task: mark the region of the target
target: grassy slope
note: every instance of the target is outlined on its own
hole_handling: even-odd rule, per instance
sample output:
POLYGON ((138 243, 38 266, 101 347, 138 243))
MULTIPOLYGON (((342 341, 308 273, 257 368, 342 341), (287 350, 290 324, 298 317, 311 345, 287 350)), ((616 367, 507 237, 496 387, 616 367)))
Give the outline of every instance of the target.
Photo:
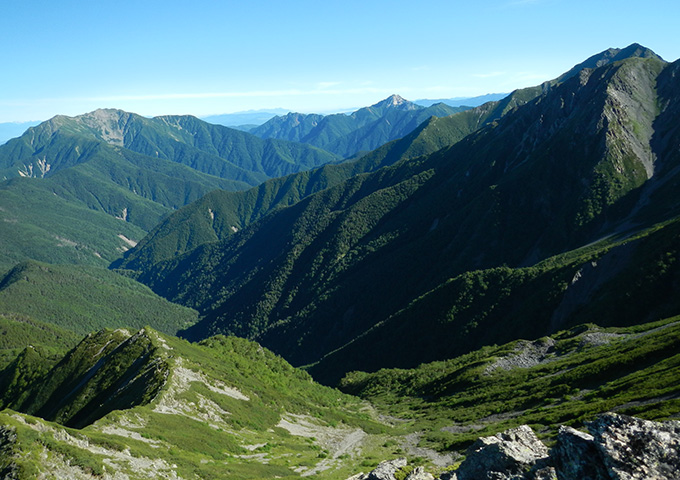
MULTIPOLYGON (((296 478, 304 471, 319 467, 323 478, 346 478, 364 458, 357 456, 359 449, 376 457, 390 454, 389 448, 382 447, 388 427, 372 420, 364 403, 339 391, 318 385, 306 374, 254 343, 234 338, 218 337, 196 345, 146 329, 134 336, 147 346, 157 365, 166 365, 168 381, 155 396, 140 384, 136 388, 142 401, 132 409, 112 412, 81 430, 74 430, 7 410, 0 414, 0 424, 16 433, 16 442, 12 447, 22 455, 14 460, 21 478, 29 478, 68 462, 82 473, 98 474, 115 469, 136 478, 148 478, 174 471, 183 478, 296 478), (294 423, 303 435, 289 433, 294 423)), ((97 358, 107 359, 101 369, 85 383, 81 393, 75 393, 72 401, 81 403, 90 386, 98 385, 102 388, 116 384, 116 364, 124 371, 126 350, 115 346, 123 337, 109 343, 117 333, 109 331, 89 337, 46 377, 46 381, 34 396, 36 405, 53 395, 65 398, 59 391, 70 388, 97 358)), ((0 463, 8 458, 0 454, 0 463)), ((65 405, 60 411, 70 411, 65 405)))
POLYGON ((120 220, 101 212, 94 211, 81 204, 72 202, 58 196, 34 179, 15 179, 4 183, 4 188, 0 188, 0 219, 4 227, 0 230, 0 263, 6 267, 29 258, 56 263, 78 263, 104 266, 130 248, 130 244, 123 239, 119 235, 136 242, 144 236, 144 230, 132 224, 120 220))
POLYGON ((12 223, 15 228, 3 230, 0 263, 6 265, 29 258, 45 261, 107 265, 131 246, 116 237, 119 233, 136 242, 166 215, 216 189, 241 190, 260 183, 268 178, 306 169, 337 160, 334 155, 308 146, 275 140, 266 140, 227 128, 208 124, 192 117, 167 117, 148 119, 124 112, 102 110, 75 118, 57 117, 29 130, 23 135, 0 147, 0 200, 2 220, 12 223), (71 248, 63 249, 55 237, 65 238, 70 247, 77 246, 78 253, 71 248), (17 178, 24 174, 35 178, 17 178), (117 217, 129 225, 122 226, 117 217))
POLYGON ((292 205, 309 196, 322 190, 339 184, 358 174, 372 172, 400 161, 432 153, 445 146, 455 143, 472 131, 467 126, 463 127, 451 119, 433 117, 404 137, 384 145, 356 160, 324 166, 316 169, 269 180, 254 188, 239 192, 220 190, 214 191, 174 213, 163 221, 142 240, 138 246, 126 254, 124 260, 114 263, 116 267, 137 270, 144 270, 159 262, 184 253, 204 244, 224 239, 277 209, 292 205))
POLYGON ((40 322, 19 314, 10 314, 2 312, 0 316, 0 369, 4 368, 10 363, 29 345, 41 348, 46 352, 56 355, 63 354, 80 340, 80 335, 69 330, 61 328, 53 324, 40 322))
POLYGON ((680 391, 676 380, 680 377, 680 316, 661 321, 628 328, 601 328, 593 325, 576 327, 533 342, 514 342, 500 346, 490 346, 451 360, 430 363, 411 370, 385 369, 372 374, 357 372, 349 373, 343 380, 340 388, 369 400, 383 413, 405 418, 426 431, 425 439, 428 444, 443 449, 463 449, 477 438, 522 424, 529 424, 544 436, 553 437, 559 424, 566 424, 578 427, 598 413, 613 410, 650 419, 666 419, 680 414, 680 391), (510 361, 499 367, 501 359, 510 361))
POLYGON ((151 163, 155 160, 168 168, 168 162, 187 167, 199 173, 235 182, 244 182, 253 186, 270 177, 279 176, 337 160, 337 157, 327 152, 304 145, 277 140, 263 140, 253 135, 221 126, 209 124, 191 116, 164 116, 150 119, 118 110, 99 110, 76 117, 59 116, 30 129, 21 137, 12 140, 0 148, 0 172, 7 177, 19 176, 18 170, 33 168, 33 172, 39 172, 39 161, 51 167, 44 173, 48 176, 60 170, 87 162, 98 155, 125 157, 133 153, 151 163))
MULTIPOLYGON (((148 381, 133 388, 142 402, 130 409, 113 411, 79 431, 7 410, 0 413, 3 435, 16 439, 4 445, 0 465, 14 464, 19 478, 30 478, 71 465, 71 473, 98 475, 116 470, 133 478, 148 478, 175 473, 184 478, 296 478, 303 472, 314 472, 315 478, 343 479, 360 470, 368 470, 380 460, 404 456, 419 464, 429 464, 427 447, 441 452, 462 451, 479 436, 489 435, 527 422, 549 441, 555 435, 559 424, 578 426, 600 412, 613 410, 650 419, 663 419, 680 414, 680 393, 676 381, 680 373, 680 316, 642 326, 603 329, 595 326, 581 326, 532 342, 519 341, 499 346, 490 346, 450 360, 426 364, 411 370, 382 370, 373 374, 353 372, 341 383, 344 390, 371 401, 377 412, 353 397, 314 383, 309 376, 255 343, 232 337, 216 337, 196 345, 146 329, 136 335, 149 350, 154 365, 165 365, 168 382, 159 390, 148 388, 148 381), (384 415, 393 426, 375 421, 377 413, 384 415)), ((99 358, 110 359, 83 387, 114 385, 136 353, 134 349, 114 348, 124 335, 111 345, 112 331, 89 337, 46 377, 49 381, 32 396, 39 401, 70 387, 99 358)))
MULTIPOLYGON (((399 161, 429 154, 456 143, 478 129, 499 119, 513 110, 572 77, 583 68, 606 65, 615 59, 621 59, 636 55, 633 50, 624 52, 610 51, 597 55, 553 81, 540 86, 516 90, 502 100, 490 102, 478 107, 454 114, 447 110, 427 109, 428 115, 420 114, 418 126, 413 125, 403 131, 410 133, 379 147, 356 160, 327 165, 316 169, 269 180, 258 186, 244 192, 215 191, 175 213, 159 225, 121 262, 115 265, 136 270, 146 270, 156 263, 182 254, 203 244, 223 239, 277 209, 291 205, 316 192, 341 183, 358 174, 373 172, 382 167, 393 165, 399 161)), ((262 127, 261 135, 271 137, 285 136, 287 131, 296 133, 295 140, 300 141, 313 130, 322 119, 318 129, 336 132, 327 136, 347 135, 351 128, 345 124, 352 122, 345 115, 324 117, 316 115, 289 114, 262 127), (333 129, 326 125, 337 123, 344 126, 333 129)), ((642 56, 652 56, 652 52, 644 50, 636 54, 642 56)))

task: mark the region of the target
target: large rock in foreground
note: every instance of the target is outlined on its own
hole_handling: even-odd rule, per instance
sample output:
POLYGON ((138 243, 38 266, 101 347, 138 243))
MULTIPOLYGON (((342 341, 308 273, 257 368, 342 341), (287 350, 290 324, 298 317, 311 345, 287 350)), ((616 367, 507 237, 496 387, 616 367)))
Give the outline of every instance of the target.
POLYGON ((525 424, 490 437, 479 438, 468 450, 466 459, 461 465, 457 472, 457 480, 490 480, 512 478, 523 478, 522 475, 533 467, 537 462, 548 458, 548 449, 536 436, 532 429, 525 424))
POLYGON ((628 480, 656 480, 680 478, 680 421, 654 422, 616 414, 605 414, 587 425, 589 435, 564 426, 560 430, 557 444, 551 453, 559 479, 628 480))
POLYGON ((612 479, 635 480, 680 479, 680 421, 656 422, 647 421, 637 418, 613 414, 607 414, 599 417, 587 426, 601 455, 602 462, 606 467, 612 479))
MULTIPOLYGON (((561 427, 554 447, 550 450, 538 439, 530 427, 525 425, 488 437, 480 438, 468 449, 465 460, 456 471, 443 473, 439 480, 680 480, 680 421, 655 422, 613 413, 606 413, 586 425, 589 433, 582 432, 569 427, 561 427)), ((387 465, 394 467, 393 462, 384 462, 374 472, 357 477, 363 479, 376 478, 393 480, 396 469, 392 468, 386 477, 373 474, 383 473, 387 465)))

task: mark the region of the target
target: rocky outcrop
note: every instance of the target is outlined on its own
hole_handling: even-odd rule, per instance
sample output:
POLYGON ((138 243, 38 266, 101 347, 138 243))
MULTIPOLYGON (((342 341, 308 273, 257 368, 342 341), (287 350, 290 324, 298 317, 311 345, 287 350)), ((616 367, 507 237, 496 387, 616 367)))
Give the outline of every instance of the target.
POLYGON ((434 476, 425 471, 423 467, 416 467, 412 472, 408 474, 405 480, 434 480, 434 476))
MULTIPOLYGON (((550 450, 538 439, 530 427, 524 425, 492 436, 478 439, 466 452, 466 459, 455 472, 447 472, 439 476, 440 480, 673 480, 680 479, 680 421, 654 422, 607 412, 586 425, 588 433, 564 426, 560 428, 556 443, 550 450)), ((383 480, 395 480, 394 473, 405 466, 404 459, 380 464, 373 472, 354 477, 358 480, 378 479, 383 480)), ((418 466, 406 479, 419 472, 412 480, 433 478, 418 466)))
POLYGON ((522 475, 540 461, 548 458, 548 449, 536 436, 532 429, 525 425, 500 433, 494 436, 480 438, 468 449, 466 458, 456 473, 458 480, 481 480, 485 479, 492 480, 510 478, 523 478, 522 475))
POLYGON ((593 442, 599 452, 602 463, 606 466, 609 476, 604 478, 627 480, 655 480, 680 478, 680 422, 674 421, 659 423, 620 415, 611 414, 598 417, 595 421, 586 426, 593 436, 593 442))
POLYGON ((599 454, 592 435, 574 429, 570 427, 561 426, 559 431, 557 442, 552 452, 556 471, 559 472, 559 478, 603 479, 608 478, 606 468, 603 463, 599 459, 599 454))
POLYGON ((400 458, 394 460, 381 462, 374 470, 366 474, 362 473, 352 476, 347 480, 396 480, 395 473, 407 465, 407 460, 404 458, 400 458))

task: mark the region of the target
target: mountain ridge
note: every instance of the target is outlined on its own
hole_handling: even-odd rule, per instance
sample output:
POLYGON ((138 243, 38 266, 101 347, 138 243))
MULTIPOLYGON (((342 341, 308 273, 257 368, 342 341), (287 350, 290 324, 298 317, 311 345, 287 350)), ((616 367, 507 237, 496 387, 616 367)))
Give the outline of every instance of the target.
MULTIPOLYGON (((177 225, 177 234, 172 232, 172 217, 160 227, 161 231, 152 232, 153 240, 146 238, 140 248, 126 254, 126 258, 113 265, 138 270, 150 267, 155 262, 169 258, 169 253, 180 254, 198 246, 202 243, 219 240, 266 214, 274 207, 287 206, 308 194, 336 184, 358 173, 370 172, 381 166, 390 165, 402 158, 408 158, 431 153, 438 149, 455 143, 479 128, 501 118, 514 108, 527 102, 574 75, 566 73, 557 79, 537 86, 514 91, 498 101, 492 102, 446 117, 431 117, 400 140, 388 143, 360 159, 336 165, 325 166, 310 176, 304 174, 294 175, 284 180, 271 180, 244 195, 215 192, 206 197, 206 205, 201 207, 199 202, 195 205, 191 223, 177 225), (257 198, 257 208, 245 200, 244 196, 257 198), (188 235, 186 231, 194 228, 200 235, 188 235), (201 208, 208 213, 208 218, 198 212, 201 208), (280 188, 286 188, 285 193, 281 192, 280 188), (186 243, 185 239, 191 239, 191 243, 186 243), (246 216, 243 212, 253 212, 246 216)), ((592 56, 590 60, 575 66, 570 72, 578 71, 591 63, 607 64, 627 55, 633 57, 640 56, 654 58, 653 52, 635 44, 624 49, 611 49, 592 56)), ((292 122, 298 135, 296 140, 307 134, 323 117, 319 115, 303 116, 291 113, 282 119, 292 122), (307 127, 302 123, 304 119, 311 120, 307 127)), ((175 219, 186 218, 187 212, 181 212, 175 219)), ((394 104, 394 100, 385 99, 386 104, 394 104)))
POLYGON ((116 237, 122 235, 136 243, 165 216, 174 210, 218 188, 237 190, 258 184, 268 178, 338 160, 336 156, 312 147, 276 140, 262 140, 252 135, 225 127, 212 125, 189 116, 168 116, 149 119, 117 109, 101 109, 76 117, 58 116, 29 129, 21 136, 0 147, 0 175, 5 177, 0 189, 4 209, 0 214, 9 221, 17 223, 17 231, 24 231, 27 242, 14 238, 9 230, 3 233, 11 237, 6 255, 0 263, 6 263, 27 258, 48 261, 50 256, 76 262, 84 255, 69 250, 70 255, 64 255, 54 237, 68 238, 71 246, 82 245, 90 251, 89 263, 108 264, 130 246, 116 237), (65 218, 79 217, 77 223, 88 224, 76 229, 68 228, 75 223, 65 218), (106 241, 99 240, 98 227, 110 232, 106 241), (25 196, 27 191, 32 191, 26 202, 17 201, 17 197, 25 196), (119 219, 126 224, 118 229, 112 219, 119 219), (78 214, 83 208, 93 211, 78 214))
MULTIPOLYGON (((358 158, 276 178, 242 192, 214 191, 172 213, 133 248, 140 212, 115 201, 107 180, 144 164, 143 181, 120 175, 115 192, 127 200, 139 196, 174 206, 190 198, 211 174, 180 179, 196 165, 210 170, 210 159, 230 149, 219 141, 222 131, 182 116, 160 117, 144 127, 116 111, 97 111, 77 122, 57 117, 51 130, 72 129, 75 143, 58 136, 48 152, 36 151, 32 163, 11 164, 15 176, 0 185, 0 222, 11 226, 0 231, 17 258, 23 251, 15 233, 30 232, 20 215, 29 211, 55 246, 44 255, 64 262, 59 250, 95 258, 92 244, 70 235, 99 224, 83 212, 108 217, 97 241, 111 252, 132 246, 125 258, 112 264, 170 299, 200 309, 201 315, 163 300, 132 279, 94 267, 22 261, 0 275, 0 478, 298 478, 415 480, 512 476, 524 479, 630 475, 673 479, 680 439, 680 422, 652 423, 677 417, 680 411, 680 198, 680 60, 669 64, 636 44, 592 56, 590 67, 449 117, 429 117, 406 135, 358 158), (55 226, 62 218, 71 218, 55 238, 55 226), (132 165, 123 169, 118 154, 132 165), (47 204, 40 213, 30 206, 47 204)), ((386 116, 357 134, 387 132, 386 116)), ((274 166, 243 159, 255 176, 274 166)), ((400 98, 389 97, 384 108, 411 107, 400 98)), ((29 141, 11 148, 33 148, 29 141)))
POLYGON ((399 303, 422 294, 442 281, 467 270, 491 268, 504 263, 516 267, 535 256, 531 263, 579 246, 603 234, 601 229, 627 216, 639 188, 648 181, 643 144, 651 140, 647 134, 658 112, 646 108, 657 101, 653 85, 668 65, 656 59, 631 59, 573 77, 454 145, 423 158, 406 161, 320 192, 239 232, 233 238, 199 248, 178 259, 161 264, 139 278, 164 295, 202 310, 205 319, 185 333, 192 338, 200 338, 200 331, 219 333, 223 319, 229 319, 228 333, 252 336, 298 364, 311 363, 318 356, 339 346, 337 342, 352 338, 377 318, 383 318, 399 303), (210 288, 200 301, 195 294, 194 281, 210 288), (385 279, 406 275, 410 282, 398 285, 385 279), (633 77, 641 82, 632 95, 626 90, 633 77), (536 219, 530 226, 521 221, 529 210, 536 219), (267 241, 267 252, 258 252, 266 237, 278 241, 267 241), (559 189, 549 179, 563 177, 559 189), (616 123, 607 115, 620 109, 616 123), (217 308, 212 298, 218 298, 228 292, 217 308), (324 318, 334 318, 335 326, 330 328, 324 318), (563 198, 577 198, 578 202, 565 203, 563 198), (193 263, 203 270, 186 269, 193 263), (576 136, 583 141, 569 143, 576 136))
POLYGON ((368 107, 359 109, 349 114, 333 114, 329 115, 289 113, 282 117, 275 117, 262 125, 251 130, 251 132, 263 138, 281 138, 293 140, 323 148, 346 158, 356 155, 360 152, 373 150, 381 145, 406 135, 418 125, 432 116, 447 116, 464 110, 468 107, 453 107, 440 103, 425 108, 407 100, 396 94, 394 94, 368 107))

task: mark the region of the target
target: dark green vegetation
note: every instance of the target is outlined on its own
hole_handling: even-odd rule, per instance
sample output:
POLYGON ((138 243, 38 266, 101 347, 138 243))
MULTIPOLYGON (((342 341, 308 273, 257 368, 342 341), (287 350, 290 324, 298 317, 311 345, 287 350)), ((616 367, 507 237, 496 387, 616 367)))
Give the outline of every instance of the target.
POLYGON ((274 138, 300 142, 321 148, 345 158, 364 152, 371 151, 390 141, 403 137, 432 116, 443 117, 468 109, 470 107, 453 107, 440 103, 428 107, 424 107, 405 100, 396 94, 374 105, 360 109, 350 114, 338 114, 328 115, 292 113, 275 117, 263 124, 249 131, 262 138, 274 138))
MULTIPOLYGON (((82 428, 115 409, 126 409, 141 403, 148 403, 163 385, 168 374, 168 366, 157 356, 156 347, 144 330, 133 336, 124 329, 112 331, 103 331, 87 337, 39 379, 33 378, 30 384, 16 395, 11 395, 15 389, 11 388, 3 393, 3 406, 8 407, 68 426, 82 428)), ((13 376, 20 381, 23 374, 35 377, 31 363, 24 362, 25 372, 19 366, 11 365, 7 368, 20 372, 13 376)), ((27 347, 26 356, 32 347, 27 347)))
MULTIPOLYGON (((29 344, 34 346, 30 353, 22 355, 29 355, 29 359, 33 357, 33 352, 43 353, 47 356, 59 356, 75 345, 82 338, 79 334, 59 327, 50 323, 37 321, 21 315, 14 314, 0 313, 0 369, 4 368, 14 360, 29 344)), ((0 392, 6 389, 0 388, 0 392)))
MULTIPOLYGON (((611 49, 592 57, 555 80, 539 86, 515 91, 498 101, 488 102, 477 108, 469 109, 457 114, 440 118, 431 116, 402 138, 386 143, 356 160, 326 165, 320 168, 270 180, 250 190, 234 192, 221 190, 214 191, 199 200, 188 205, 162 222, 141 241, 138 247, 127 252, 123 260, 114 263, 114 267, 143 271, 148 269, 155 263, 172 258, 206 243, 221 240, 279 208, 290 206, 306 197, 329 187, 337 185, 361 173, 369 173, 401 161, 431 154, 443 148, 454 144, 478 129, 497 120, 515 108, 535 98, 556 85, 572 77, 584 68, 604 65, 623 58, 634 57, 658 58, 652 51, 638 45, 633 45, 623 50, 611 49)), ((399 110, 399 103, 388 101, 381 102, 383 111, 399 110)), ((304 129, 304 122, 294 126, 296 132, 304 129)), ((406 112, 420 111, 409 107, 406 112)), ((406 101, 406 106, 413 105, 406 101)))
MULTIPOLYGON (((124 160, 143 169, 155 168, 158 175, 167 172, 175 178, 180 171, 184 174, 194 169, 194 179, 211 180, 218 184, 242 187, 243 183, 253 185, 271 177, 280 176, 335 160, 335 156, 321 150, 285 141, 264 141, 247 133, 207 123, 190 116, 165 116, 150 119, 118 110, 98 110, 78 117, 59 116, 30 129, 22 136, 7 143, 0 152, 2 174, 8 177, 49 177, 68 167, 91 162, 107 162, 99 157, 107 151, 109 159, 124 160), (188 171, 179 166, 189 167, 188 171)), ((167 196, 186 193, 167 190, 155 185, 148 192, 138 191, 139 196, 153 197, 153 188, 167 196)), ((187 198, 158 198, 157 202, 179 205, 186 203, 187 198)), ((143 190, 144 184, 127 184, 119 182, 129 190, 143 190)))
MULTIPOLYGON (((629 58, 582 71, 536 88, 516 92, 502 102, 426 123, 401 146, 424 145, 425 154, 435 148, 436 131, 450 132, 452 145, 416 158, 405 158, 368 174, 358 174, 245 225, 233 214, 220 232, 234 225, 239 231, 228 236, 205 227, 206 237, 217 240, 195 247, 167 223, 158 233, 169 240, 157 256, 152 247, 141 259, 142 271, 138 278, 165 297, 200 310, 203 320, 182 334, 195 340, 222 332, 253 338, 299 365, 315 363, 311 370, 318 379, 333 383, 351 363, 351 369, 375 369, 388 366, 417 366, 421 361, 447 358, 488 344, 508 342, 520 335, 534 338, 583 321, 580 311, 566 307, 567 286, 582 265, 603 258, 613 244, 623 254, 619 265, 600 269, 607 278, 603 292, 633 276, 645 250, 623 246, 627 237, 646 237, 658 222, 671 221, 657 237, 672 246, 677 239, 672 219, 679 214, 677 198, 670 193, 677 184, 678 106, 677 63, 669 64, 634 47, 629 58), (487 113, 480 129, 460 140, 451 127, 473 121, 470 112, 487 113), (609 236, 590 251, 551 258, 609 236), (185 254, 148 266, 174 249, 185 254), (413 354, 398 355, 405 337, 413 354), (507 319, 505 306, 515 310, 507 319)), ((647 305, 642 318, 628 314, 626 323, 654 320, 678 313, 673 297, 676 287, 663 288, 667 279, 663 262, 650 265, 649 295, 631 289, 633 297, 620 305, 647 305)), ((251 198, 268 199, 300 190, 260 187, 251 198)), ((602 305, 600 321, 613 326, 623 319, 602 305)), ((670 272, 676 272, 672 248, 656 251, 659 256, 670 255, 670 272)), ((185 212, 205 219, 206 206, 185 212)), ((384 147, 394 151, 398 142, 384 147)), ((282 205, 273 200, 261 205, 282 205)))
POLYGON ((204 122, 189 116, 161 117, 150 119, 117 110, 98 110, 78 117, 58 116, 26 131, 21 137, 11 140, 0 149, 0 214, 13 230, 3 229, 0 262, 7 265, 28 258, 53 262, 90 263, 105 266, 137 241, 165 215, 217 188, 236 190, 256 185, 267 179, 306 169, 337 160, 335 155, 309 146, 278 140, 263 140, 253 135, 204 122), (130 239, 126 244, 118 235, 130 239))
POLYGON ((680 363, 680 316, 641 326, 605 329, 591 325, 576 327, 533 342, 521 341, 499 346, 489 346, 458 358, 426 364, 411 370, 386 369, 372 374, 353 372, 344 377, 340 387, 371 402, 373 408, 353 397, 315 383, 308 375, 257 344, 239 338, 218 336, 195 345, 145 328, 133 335, 122 330, 102 331, 89 336, 60 360, 42 358, 30 347, 0 374, 3 406, 57 420, 60 425, 8 409, 0 413, 3 468, 13 468, 18 478, 34 478, 44 471, 96 476, 115 471, 137 478, 165 478, 173 472, 182 478, 295 478, 305 472, 321 478, 343 479, 361 469, 370 469, 380 460, 402 456, 426 465, 439 452, 461 451, 480 435, 488 435, 527 422, 549 440, 554 437, 558 423, 577 426, 601 411, 613 410, 650 419, 668 418, 680 412, 677 385, 680 363), (84 429, 64 428, 64 423, 84 429))
POLYGON ((144 285, 99 267, 45 264, 33 261, 27 261, 18 264, 0 278, 0 314, 12 314, 51 324, 81 335, 107 327, 112 328, 124 327, 139 328, 149 325, 168 334, 173 334, 197 321, 197 312, 170 302, 157 296, 144 285))
POLYGON ((16 178, 0 183, 0 256, 0 269, 4 270, 21 261, 29 259, 53 263, 89 264, 104 267, 145 236, 145 230, 131 223, 123 221, 103 212, 90 209, 85 205, 59 196, 45 187, 44 180, 36 179, 16 178))
POLYGON ((680 316, 662 321, 628 328, 602 328, 592 325, 584 325, 530 342, 520 341, 501 346, 490 346, 451 360, 430 363, 411 370, 386 369, 370 374, 359 372, 350 373, 341 382, 341 389, 369 400, 381 410, 399 418, 407 418, 427 432, 424 436, 425 443, 436 448, 462 450, 478 438, 527 423, 548 438, 556 436, 558 425, 580 426, 600 412, 615 411, 654 420, 676 416, 680 410, 680 394, 677 383, 680 373, 680 316))
POLYGON ((469 350, 518 338, 533 339, 579 324, 590 323, 605 327, 635 325, 662 319, 680 312, 680 298, 677 294, 680 276, 680 220, 661 224, 634 235, 600 242, 591 246, 547 259, 531 267, 511 268, 506 266, 466 272, 449 280, 422 296, 339 349, 329 354, 309 369, 315 376, 334 382, 350 369, 376 370, 386 365, 407 368, 429 361, 450 358, 469 350), (407 348, 399 347, 409 338, 407 348))
MULTIPOLYGON (((557 79, 452 116, 427 119, 407 135, 351 161, 332 162, 311 170, 278 172, 279 160, 272 160, 273 175, 287 174, 241 192, 219 190, 204 195, 183 181, 211 189, 222 181, 259 183, 268 176, 262 152, 232 180, 221 179, 220 168, 236 171, 216 158, 225 132, 186 116, 144 119, 114 111, 99 111, 75 120, 60 117, 21 138, 11 149, 32 151, 33 163, 8 167, 36 177, 7 179, 0 219, 23 233, 28 226, 16 209, 50 203, 32 222, 62 245, 50 248, 16 240, 6 248, 7 273, 0 277, 0 408, 0 475, 28 478, 50 475, 95 478, 116 472, 134 478, 293 478, 302 475, 340 479, 400 455, 441 469, 476 438, 527 422, 550 441, 559 423, 577 426, 601 411, 614 410, 655 420, 680 415, 680 294, 680 148, 680 62, 669 64, 638 44, 594 56, 557 79), (92 267, 15 261, 40 253, 64 263, 114 260, 149 228, 149 235, 112 265, 169 299, 197 309, 202 315, 162 300, 130 278, 92 267), (83 211, 106 217, 98 243, 77 233, 89 220, 83 211), (83 222, 55 231, 60 218, 77 218, 83 222), (159 216, 180 208, 152 229, 151 208, 159 216), (255 339, 287 359, 251 341, 220 334, 235 334, 255 339), (24 202, 6 192, 35 192, 24 202), (123 155, 136 170, 121 167, 115 155, 123 155), (346 393, 317 384, 313 379, 340 386, 346 393), (138 199, 148 210, 115 199, 138 199), (93 332, 79 342, 73 332, 93 332), (77 138, 69 149, 64 134, 77 138), (167 179, 155 184, 154 171, 167 179), (177 332, 196 343, 170 336, 177 332)), ((385 111, 421 111, 394 97, 385 111)))
MULTIPOLYGON (((360 174, 373 172, 401 161, 432 153, 444 147, 457 142, 480 126, 477 122, 469 122, 468 112, 454 116, 442 118, 432 117, 403 138, 388 143, 356 160, 333 164, 279 178, 269 180, 249 190, 235 192, 223 190, 216 190, 172 214, 148 234, 137 247, 126 252, 123 259, 114 263, 114 267, 142 271, 163 260, 167 260, 204 244, 224 239, 275 210, 292 205, 309 196, 327 188, 338 185, 360 174)), ((492 108, 487 105, 484 110, 484 123, 503 111, 503 107, 492 108)))

